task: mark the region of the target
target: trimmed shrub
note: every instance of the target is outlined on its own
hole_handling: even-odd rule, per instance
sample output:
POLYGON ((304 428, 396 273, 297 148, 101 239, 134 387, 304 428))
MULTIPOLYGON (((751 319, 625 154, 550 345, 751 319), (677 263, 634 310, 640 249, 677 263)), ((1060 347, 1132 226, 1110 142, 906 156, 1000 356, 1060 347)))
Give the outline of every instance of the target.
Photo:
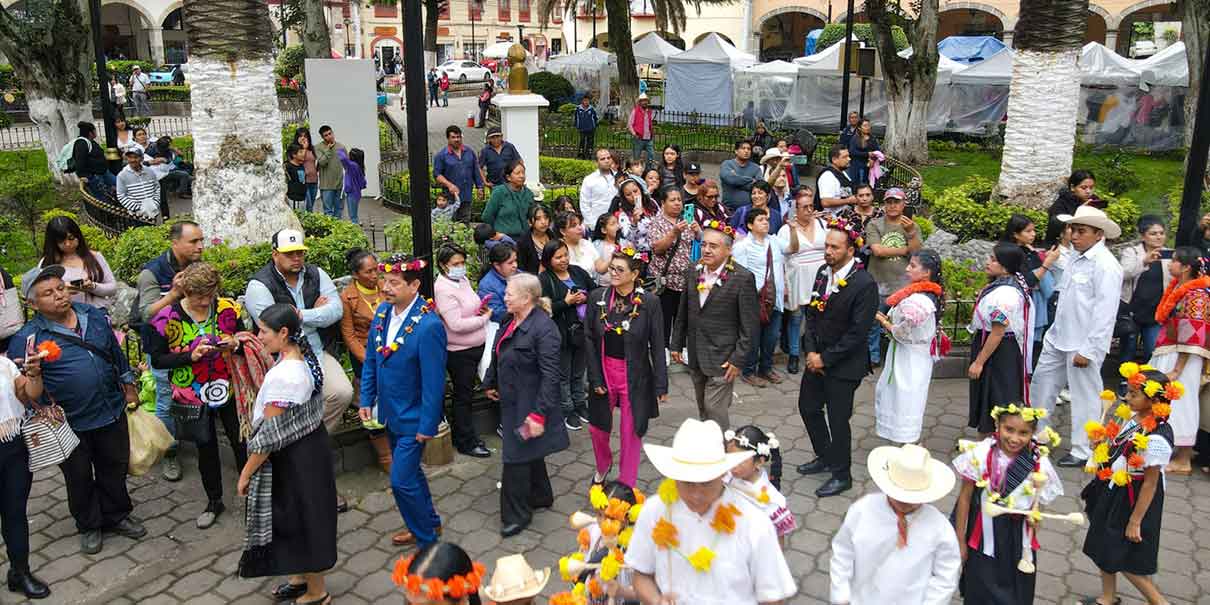
POLYGON ((4 90, 17 87, 12 65, 5 63, 0 63, 0 90, 4 90))
MULTIPOLYGON (((816 43, 816 53, 817 53, 844 39, 846 27, 845 23, 833 23, 825 26, 816 43)), ((875 43, 870 23, 853 23, 853 35, 866 45, 871 46, 875 43)), ((910 45, 903 28, 895 24, 892 28, 892 37, 894 41, 896 50, 902 51, 910 45)))
POLYGON ((274 70, 274 73, 279 77, 287 79, 293 79, 302 73, 306 56, 305 50, 301 44, 294 44, 287 47, 278 54, 274 70))
MULTIPOLYGON (((145 75, 158 69, 157 65, 151 62, 134 60, 111 60, 106 63, 107 69, 110 75, 117 77, 118 81, 126 85, 128 82, 134 66, 138 64, 145 75)), ((94 82, 96 79, 96 72, 95 63, 90 62, 94 82)))
POLYGON ((191 100, 190 91, 190 86, 187 84, 183 85, 157 85, 148 87, 148 93, 150 101, 171 102, 188 102, 191 100))
MULTIPOLYGON (((444 239, 450 239, 467 252, 467 276, 477 288, 477 282, 482 272, 481 254, 473 236, 473 228, 467 224, 440 220, 432 225, 434 248, 438 248, 444 239)), ((385 227, 384 232, 391 250, 410 254, 413 250, 413 230, 411 217, 405 216, 385 227)), ((433 275, 436 276, 436 268, 433 275)))
POLYGON ((530 75, 529 86, 531 91, 544 97, 549 101, 551 110, 555 111, 562 103, 572 101, 574 94, 574 87, 566 78, 558 74, 547 72, 540 72, 530 75))

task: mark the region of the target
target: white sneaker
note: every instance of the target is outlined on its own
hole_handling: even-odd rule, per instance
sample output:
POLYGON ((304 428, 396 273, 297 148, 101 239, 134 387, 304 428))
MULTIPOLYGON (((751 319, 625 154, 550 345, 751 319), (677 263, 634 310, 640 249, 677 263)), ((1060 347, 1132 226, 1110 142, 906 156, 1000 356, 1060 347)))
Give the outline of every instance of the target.
POLYGON ((1056 405, 1062 405, 1070 403, 1071 399, 1069 389, 1061 389, 1056 401, 1056 405))

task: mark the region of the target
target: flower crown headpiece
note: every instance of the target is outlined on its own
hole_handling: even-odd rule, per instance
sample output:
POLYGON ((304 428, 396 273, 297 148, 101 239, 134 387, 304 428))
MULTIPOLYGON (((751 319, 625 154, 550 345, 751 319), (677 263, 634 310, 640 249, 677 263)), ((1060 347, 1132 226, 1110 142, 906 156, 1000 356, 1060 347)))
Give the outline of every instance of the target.
POLYGON ((460 599, 478 592, 487 571, 485 566, 479 562, 473 562, 471 571, 464 575, 455 575, 447 580, 436 578, 425 578, 417 574, 409 574, 408 571, 415 557, 414 554, 406 558, 400 558, 395 564, 392 576, 392 582, 414 596, 421 596, 430 601, 441 601, 447 598, 460 599))
POLYGON ((851 243, 858 248, 864 246, 864 240, 860 231, 853 226, 849 221, 841 218, 831 218, 828 223, 828 228, 834 230, 844 233, 851 243))
POLYGON ((620 523, 625 520, 635 524, 646 498, 640 490, 632 488, 636 501, 634 505, 615 497, 606 496, 603 486, 599 484, 594 484, 590 491, 590 502, 593 507, 608 519, 620 523))
POLYGON ((766 443, 753 444, 745 435, 738 434, 733 430, 727 430, 724 434, 725 441, 733 441, 740 447, 747 450, 756 452, 760 456, 767 458, 771 456, 772 450, 780 448, 780 444, 773 433, 765 433, 768 440, 766 443))
POLYGON ((701 226, 705 229, 709 229, 721 232, 726 235, 734 237, 735 231, 731 226, 721 221, 714 219, 703 222, 701 226))
POLYGON ((1025 405, 1018 405, 1013 402, 1006 406, 995 406, 991 411, 991 415, 993 419, 998 420, 999 416, 1006 413, 1012 415, 1019 415, 1027 422, 1033 422, 1047 418, 1048 413, 1045 409, 1039 408, 1035 408, 1025 405))
POLYGON ((650 263, 650 257, 648 252, 638 250, 632 246, 628 246, 617 250, 617 252, 625 256, 639 261, 645 264, 650 263))
POLYGON ((378 270, 385 273, 394 273, 415 272, 420 271, 427 267, 427 262, 423 259, 418 258, 409 260, 404 257, 393 257, 384 263, 379 263, 378 270))
POLYGON ((1120 365, 1119 372, 1131 387, 1138 388, 1149 398, 1158 398, 1170 403, 1183 397, 1185 393, 1185 386, 1178 381, 1169 381, 1166 386, 1155 380, 1147 378, 1146 372, 1156 370, 1152 366, 1145 364, 1141 365, 1133 362, 1127 362, 1120 365))

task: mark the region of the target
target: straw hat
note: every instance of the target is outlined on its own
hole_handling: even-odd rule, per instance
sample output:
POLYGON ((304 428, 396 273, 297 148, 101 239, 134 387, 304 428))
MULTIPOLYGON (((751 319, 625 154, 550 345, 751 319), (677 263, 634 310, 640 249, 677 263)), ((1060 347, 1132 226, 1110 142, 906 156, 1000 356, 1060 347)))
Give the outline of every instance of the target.
POLYGON ((549 566, 539 571, 533 570, 522 553, 499 558, 489 584, 481 589, 482 593, 490 600, 498 602, 506 602, 534 597, 542 591, 550 579, 551 574, 549 566))
POLYGON ((760 162, 762 165, 770 163, 772 160, 776 160, 784 157, 788 157, 790 154, 782 152, 778 147, 774 146, 765 151, 760 162))
POLYGON ((934 460, 926 449, 914 444, 907 444, 901 447, 885 446, 876 448, 869 454, 867 464, 870 476, 881 491, 892 499, 909 504, 918 504, 936 501, 948 494, 955 484, 955 475, 944 462, 934 460))
POLYGON ((1081 224, 1090 226, 1104 231, 1107 239, 1115 239, 1121 236, 1121 228, 1101 210, 1095 207, 1087 205, 1082 205, 1076 211, 1074 215, 1066 214, 1057 215, 1057 220, 1070 224, 1081 224))
POLYGON ((754 456, 755 452, 748 450, 735 453, 726 453, 723 434, 718 424, 712 420, 702 421, 690 418, 685 420, 676 433, 671 447, 645 444, 644 450, 656 469, 664 476, 674 480, 698 483, 711 481, 720 478, 738 464, 754 456))

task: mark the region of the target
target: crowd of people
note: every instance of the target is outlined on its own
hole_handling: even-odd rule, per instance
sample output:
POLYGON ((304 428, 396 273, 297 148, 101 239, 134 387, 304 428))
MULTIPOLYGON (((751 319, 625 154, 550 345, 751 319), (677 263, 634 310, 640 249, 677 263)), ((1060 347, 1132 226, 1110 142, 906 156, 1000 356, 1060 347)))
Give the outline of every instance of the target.
MULTIPOLYGON (((394 570, 411 603, 478 603, 480 593, 528 603, 551 577, 505 556, 492 578, 459 547, 439 541, 443 525, 421 465, 421 454, 445 418, 456 451, 479 459, 493 456, 471 417, 475 381, 499 407, 500 531, 505 538, 522 533, 556 500, 546 464, 587 424, 594 458, 590 500, 595 513, 580 520, 579 560, 560 565, 563 578, 585 584, 550 602, 773 603, 798 593, 780 546, 798 524, 780 488, 784 453, 770 427, 730 426, 736 379, 761 390, 801 373, 798 406, 814 455, 794 468, 801 475, 821 475, 817 498, 852 490, 854 392, 881 365, 874 391, 876 434, 891 445, 873 449, 866 468, 881 492, 853 502, 832 544, 832 602, 944 603, 958 589, 970 603, 1032 603, 1040 508, 1063 493, 1056 467, 1081 467, 1093 474, 1082 494, 1091 523, 1083 549, 1103 573, 1102 605, 1115 603, 1119 571, 1152 603, 1165 602, 1154 582, 1166 473, 1191 473, 1194 444, 1210 454, 1197 392, 1210 349, 1205 340, 1210 281, 1203 248, 1165 248, 1164 222, 1147 215, 1137 225, 1142 240, 1115 257, 1106 245, 1122 231, 1105 213, 1092 174, 1077 170, 1055 204, 1041 248, 1030 218, 1013 215, 986 263, 988 282, 975 300, 971 331, 969 425, 980 439, 962 443, 952 469, 919 446, 934 362, 948 353, 941 256, 925 247, 902 190, 890 188, 875 202, 876 144, 858 119, 846 144, 835 144, 814 189, 793 168, 788 142, 769 139, 758 163, 750 140, 740 140, 715 181, 671 144, 653 161, 623 161, 607 148, 595 150, 596 169, 582 180, 579 201, 535 201, 516 150, 493 128, 482 155, 464 147, 455 125, 433 163, 447 220, 469 220, 474 189, 492 189, 475 236, 484 273, 467 275, 472 253, 447 239, 430 258, 348 251, 346 288, 308 260, 304 233, 288 229, 273 234, 271 261, 253 275, 239 301, 219 296, 218 271, 200 259, 206 234, 189 220, 172 224, 170 249, 142 267, 133 319, 147 352, 143 367, 133 369, 107 326, 116 278, 70 218, 49 222, 43 259, 20 282, 34 318, 11 335, 0 377, 0 444, 10 588, 34 597, 50 593, 28 567, 26 454, 17 436, 26 405, 59 407, 80 443, 61 464, 83 552, 100 552, 105 531, 136 539, 144 535, 125 487, 129 438, 122 410, 135 400, 136 372, 147 371, 155 383, 154 410, 176 441, 195 442, 206 505, 198 504, 197 527, 210 528, 225 511, 217 432, 220 425, 238 462, 237 492, 249 500, 242 577, 287 576, 273 596, 301 603, 328 603, 323 575, 336 561, 336 515, 348 507, 336 490, 326 438, 356 406, 405 524, 392 543, 420 548, 394 570), (699 417, 684 422, 669 447, 643 441, 669 394, 669 366, 686 365, 699 417), (638 467, 644 454, 666 480, 649 501, 637 489, 638 467), (1122 381, 1117 392, 1102 390, 1101 369, 1117 337, 1122 381), (1071 429, 1061 437, 1048 421, 1057 401, 1070 406, 1071 429), (961 483, 953 523, 932 506, 961 483), (436 276, 432 300, 419 293, 426 272, 436 276), (1052 466, 1048 454, 1066 440, 1071 449, 1052 466), (786 354, 785 366, 773 367, 778 347, 786 354), (340 363, 347 350, 353 381, 340 363), (49 341, 59 353, 38 352, 49 341)), ((316 149, 304 128, 288 150, 291 199, 356 210, 356 157, 324 126, 316 149)), ((164 480, 180 481, 183 473, 174 447, 160 465, 164 480)), ((87 139, 77 167, 86 169, 94 141, 87 139)))

